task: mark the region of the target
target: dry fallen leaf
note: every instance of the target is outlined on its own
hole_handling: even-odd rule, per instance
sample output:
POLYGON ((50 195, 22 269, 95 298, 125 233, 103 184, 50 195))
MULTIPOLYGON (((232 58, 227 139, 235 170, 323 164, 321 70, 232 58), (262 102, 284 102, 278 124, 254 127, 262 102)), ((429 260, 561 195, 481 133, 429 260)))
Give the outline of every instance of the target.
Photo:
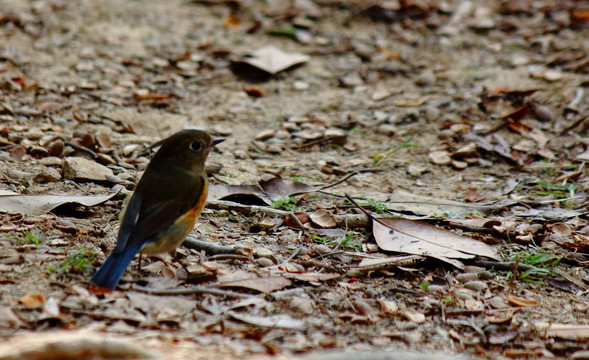
POLYGON ((241 61, 268 73, 273 74, 283 71, 293 66, 308 62, 311 58, 307 55, 296 53, 286 53, 279 49, 272 46, 267 46, 252 52, 250 57, 244 57, 241 61))
POLYGON ((380 248, 387 251, 392 251, 420 255, 425 255, 437 258, 444 258, 467 259, 472 258, 476 255, 488 257, 492 259, 499 260, 500 258, 494 249, 488 245, 481 242, 465 236, 461 236, 449 231, 421 222, 405 219, 383 218, 373 220, 373 232, 377 243, 380 248))
POLYGON ((45 303, 45 298, 43 294, 39 293, 28 293, 19 300, 19 302, 28 308, 38 308, 42 307, 45 303))
POLYGON ((319 209, 310 214, 310 218, 313 224, 317 225, 321 228, 331 228, 336 227, 337 223, 334 216, 328 211, 324 209, 319 209))
POLYGON ((538 301, 517 296, 513 295, 506 295, 506 300, 510 303, 517 306, 524 307, 534 307, 538 306, 538 301))
POLYGON ((218 287, 236 287, 254 290, 264 293, 270 293, 274 291, 279 290, 292 284, 292 281, 282 276, 263 277, 258 277, 255 275, 241 271, 224 276, 220 276, 218 279, 218 287))
POLYGON ((118 192, 106 195, 98 196, 66 195, 23 195, 16 193, 2 191, 0 194, 0 212, 15 214, 22 214, 34 216, 44 214, 61 205, 71 203, 75 203, 86 206, 95 206, 103 203, 109 200, 118 194, 118 192))

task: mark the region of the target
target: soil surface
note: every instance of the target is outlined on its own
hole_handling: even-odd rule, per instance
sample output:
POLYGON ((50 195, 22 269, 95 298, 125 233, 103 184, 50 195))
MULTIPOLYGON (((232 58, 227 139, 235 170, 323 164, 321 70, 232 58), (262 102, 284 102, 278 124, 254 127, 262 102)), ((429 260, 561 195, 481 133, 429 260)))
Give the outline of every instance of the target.
POLYGON ((325 359, 459 358, 589 358, 588 196, 589 124, 589 8, 584 1, 381 1, 306 0, 236 1, 212 0, 118 1, 112 0, 48 1, 0 0, 0 298, 0 359, 137 358, 185 359, 290 358, 325 359), (210 199, 190 237, 206 242, 179 247, 176 254, 133 260, 115 292, 92 287, 88 280, 116 244, 120 209, 150 160, 150 146, 182 128, 202 128, 216 138, 227 138, 208 156, 210 199), (345 193, 377 218, 389 218, 376 224, 345 197, 345 193), (398 248, 399 236, 417 247, 411 251, 398 248), (446 251, 466 241, 458 255, 446 251), (60 195, 56 199, 28 195, 60 195))

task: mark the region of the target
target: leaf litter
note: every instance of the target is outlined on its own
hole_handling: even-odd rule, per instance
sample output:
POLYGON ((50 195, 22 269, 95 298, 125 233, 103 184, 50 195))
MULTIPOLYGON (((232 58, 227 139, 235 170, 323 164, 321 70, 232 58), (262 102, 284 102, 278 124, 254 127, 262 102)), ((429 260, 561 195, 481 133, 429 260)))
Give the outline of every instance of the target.
POLYGON ((0 353, 31 359, 28 349, 59 349, 67 357, 80 349, 97 356, 149 357, 132 344, 141 338, 152 353, 170 358, 263 356, 267 353, 294 359, 300 352, 326 359, 323 349, 347 350, 368 349, 366 358, 376 358, 382 348, 395 355, 399 346, 419 351, 442 349, 486 357, 579 357, 586 330, 578 319, 586 312, 587 244, 586 103, 583 77, 588 67, 582 39, 586 38, 586 10, 580 2, 546 3, 485 1, 475 7, 469 2, 356 4, 316 0, 246 6, 240 2, 196 1, 175 6, 125 3, 118 8, 128 21, 95 17, 88 4, 17 4, 2 18, 0 31, 7 45, 0 60, 0 153, 2 190, 11 191, 18 204, 0 215, 0 275, 3 283, 0 328, 6 343, 0 353), (123 196, 130 191, 149 160, 147 149, 165 135, 186 125, 199 126, 219 135, 231 134, 228 147, 212 153, 210 201, 191 236, 197 240, 178 250, 175 258, 144 259, 142 271, 131 266, 117 290, 108 294, 89 287, 86 282, 102 256, 112 248, 123 196), (234 65, 241 61, 267 75, 246 83, 234 65), (343 200, 346 193, 375 215, 368 217, 343 200), (89 205, 54 208, 54 202, 73 202, 89 205), (69 328, 66 345, 57 328, 69 328), (240 280, 220 282, 234 274, 246 275, 240 280), (34 327, 38 343, 25 338, 34 327), (417 254, 405 256, 408 244, 417 254), (116 345, 106 334, 117 334, 116 345))

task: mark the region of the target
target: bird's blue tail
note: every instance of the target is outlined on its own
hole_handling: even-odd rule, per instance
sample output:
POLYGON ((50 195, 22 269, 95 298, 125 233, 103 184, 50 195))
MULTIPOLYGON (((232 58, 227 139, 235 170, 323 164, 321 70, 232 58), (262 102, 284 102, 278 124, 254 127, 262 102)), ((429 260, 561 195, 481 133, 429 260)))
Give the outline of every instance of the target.
POLYGON ((111 252, 103 264, 93 276, 91 282, 98 286, 113 290, 115 288, 126 269, 136 253, 140 250, 142 244, 140 243, 119 253, 111 252))

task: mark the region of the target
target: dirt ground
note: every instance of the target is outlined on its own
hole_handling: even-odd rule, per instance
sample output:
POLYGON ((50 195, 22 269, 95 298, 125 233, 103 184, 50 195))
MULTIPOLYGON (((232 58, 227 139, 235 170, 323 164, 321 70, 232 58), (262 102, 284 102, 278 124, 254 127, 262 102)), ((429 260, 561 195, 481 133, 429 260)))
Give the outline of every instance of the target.
POLYGON ((588 185, 589 47, 589 8, 584 1, 474 1, 214 0, 116 1, 112 0, 48 1, 0 0, 0 199, 12 191, 17 203, 0 202, 0 359, 94 359, 98 358, 225 359, 249 358, 362 359, 526 358, 589 359, 588 185), (144 258, 141 271, 133 261, 115 292, 105 292, 90 286, 89 278, 116 244, 119 210, 150 159, 144 148, 185 127, 197 127, 225 140, 209 156, 210 201, 191 235, 229 250, 180 247, 176 257, 144 258), (445 258, 425 250, 407 261, 356 207, 344 198, 346 192, 377 217, 411 219, 411 229, 434 223, 446 238, 451 232, 490 246, 497 255, 493 260, 474 249, 467 258, 445 258), (61 195, 66 205, 43 207, 23 195, 61 195), (108 196, 91 207, 72 203, 73 196, 108 196), (263 47, 279 49, 280 53, 254 56, 263 47), (73 156, 88 159, 88 163, 68 165, 73 156))

